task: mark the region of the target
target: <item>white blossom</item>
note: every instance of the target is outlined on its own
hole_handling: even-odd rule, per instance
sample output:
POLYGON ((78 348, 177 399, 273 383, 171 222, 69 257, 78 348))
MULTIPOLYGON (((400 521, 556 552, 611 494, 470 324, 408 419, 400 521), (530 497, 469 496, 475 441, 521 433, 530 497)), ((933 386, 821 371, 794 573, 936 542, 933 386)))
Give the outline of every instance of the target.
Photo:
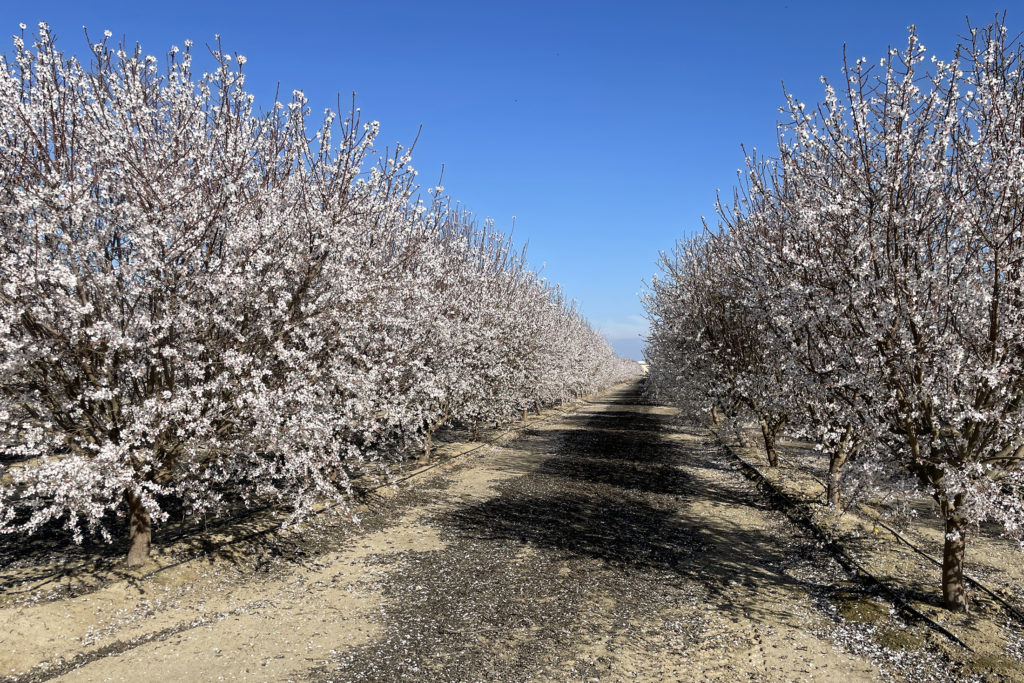
POLYGON ((951 573, 944 576, 947 604, 961 609, 948 578, 962 571, 962 542, 969 526, 992 520, 1019 540, 1024 516, 1024 288, 1021 198, 1024 191, 1024 75, 1018 68, 1022 49, 1006 39, 1004 27, 996 23, 960 47, 958 60, 929 62, 933 71, 924 73, 925 53, 912 29, 905 50, 891 52, 879 73, 868 74, 865 60, 847 67, 844 97, 828 86, 822 105, 809 108, 789 97, 776 158, 750 161, 732 204, 720 203, 720 225, 663 257, 663 276, 652 281, 646 300, 653 330, 648 350, 653 391, 694 409, 747 407, 759 417, 786 415, 790 431, 821 443, 835 470, 851 460, 847 494, 884 489, 904 497, 912 481, 935 499, 944 522, 951 573))
POLYGON ((637 364, 620 360, 557 289, 539 278, 499 232, 478 228, 439 193, 420 211, 409 150, 400 147, 388 162, 370 163, 379 124, 363 124, 355 107, 343 121, 328 113, 318 130, 308 131, 304 94, 293 91, 294 106, 256 113, 240 72, 218 51, 213 73, 195 74, 188 40, 162 73, 139 49, 103 54, 88 68, 59 52, 45 26, 31 48, 17 41, 0 74, 0 224, 6 244, 0 255, 0 447, 15 461, 0 484, 0 533, 30 533, 59 520, 80 537, 83 532, 107 533, 107 515, 134 506, 159 523, 172 503, 191 513, 215 512, 231 502, 279 501, 298 519, 324 498, 348 506, 352 476, 386 477, 389 464, 416 452, 443 423, 507 422, 523 409, 586 393, 635 373, 637 364))

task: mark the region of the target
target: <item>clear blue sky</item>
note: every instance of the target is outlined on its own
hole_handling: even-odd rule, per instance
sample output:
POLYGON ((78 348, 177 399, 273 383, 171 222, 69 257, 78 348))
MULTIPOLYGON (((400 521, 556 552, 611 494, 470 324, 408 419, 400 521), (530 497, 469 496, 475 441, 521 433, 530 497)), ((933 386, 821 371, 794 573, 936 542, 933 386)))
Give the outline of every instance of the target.
MULTIPOLYGON (((264 2, 98 2, 38 0, 0 5, 0 29, 11 35, 20 23, 49 22, 65 51, 84 52, 83 24, 96 37, 106 28, 157 56, 189 37, 199 46, 221 34, 225 49, 247 56, 248 85, 261 105, 269 105, 279 82, 283 93, 302 88, 317 112, 354 92, 365 117, 381 121, 381 143, 408 142, 424 127, 413 160, 424 185, 432 185, 444 163, 446 190, 480 217, 490 217, 507 233, 515 216, 515 241, 528 241, 530 262, 559 283, 622 354, 638 358, 644 325, 638 291, 654 271, 658 253, 699 228, 701 215, 712 215, 716 189, 729 192, 742 161, 741 143, 767 150, 773 146, 782 82, 801 99, 817 101, 821 96, 820 76, 838 77, 844 41, 853 57, 881 58, 888 45, 903 45, 908 24, 916 23, 927 48, 945 58, 966 28, 965 16, 984 24, 1007 4, 930 2, 755 2, 713 3, 605 1, 425 2, 264 2)), ((1024 30, 1024 14, 1011 7, 1007 19, 1011 32, 1024 30)))

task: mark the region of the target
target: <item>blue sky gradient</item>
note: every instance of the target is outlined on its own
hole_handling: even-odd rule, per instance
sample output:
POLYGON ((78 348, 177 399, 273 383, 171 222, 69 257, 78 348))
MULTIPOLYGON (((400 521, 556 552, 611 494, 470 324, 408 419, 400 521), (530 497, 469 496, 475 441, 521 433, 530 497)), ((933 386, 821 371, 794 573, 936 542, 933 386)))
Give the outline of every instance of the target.
MULTIPOLYGON (((839 78, 844 42, 851 56, 878 60, 890 45, 903 45, 908 24, 917 24, 923 43, 941 58, 949 57, 958 36, 966 33, 966 14, 977 24, 987 23, 1007 6, 981 2, 735 3, 631 2, 346 2, 80 2, 39 2, 0 5, 0 30, 14 35, 20 23, 49 22, 65 51, 87 55, 83 24, 96 39, 106 29, 157 56, 190 37, 200 47, 220 33, 225 49, 247 56, 247 84, 261 106, 270 106, 278 83, 282 93, 303 89, 315 113, 355 93, 365 118, 381 121, 380 143, 411 142, 422 124, 413 162, 425 187, 435 183, 443 163, 445 190, 481 218, 492 217, 498 229, 508 232, 515 217, 514 240, 528 243, 531 264, 559 283, 622 355, 639 358, 645 324, 638 294, 655 269, 658 252, 700 229, 701 215, 712 216, 717 189, 729 194, 744 157, 740 145, 771 151, 783 84, 801 99, 816 103, 822 93, 819 77, 839 78)), ((1021 16, 1011 7, 1006 19, 1012 33, 1024 29, 1021 16)))

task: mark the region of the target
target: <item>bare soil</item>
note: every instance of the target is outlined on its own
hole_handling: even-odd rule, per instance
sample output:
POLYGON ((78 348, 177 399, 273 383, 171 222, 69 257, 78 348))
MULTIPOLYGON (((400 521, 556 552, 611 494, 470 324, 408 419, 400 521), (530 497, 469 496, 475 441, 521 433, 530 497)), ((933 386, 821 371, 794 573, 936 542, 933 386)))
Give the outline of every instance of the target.
POLYGON ((1001 535, 998 526, 984 526, 968 530, 965 573, 968 578, 969 612, 957 614, 942 608, 940 574, 944 528, 934 501, 923 495, 897 506, 885 498, 847 500, 841 515, 824 504, 827 460, 808 443, 784 442, 782 466, 769 469, 759 447, 733 445, 727 449, 746 464, 755 467, 773 491, 779 491, 789 499, 811 529, 840 548, 844 556, 854 563, 859 572, 888 589, 890 601, 906 608, 917 628, 897 634, 874 628, 871 610, 865 611, 855 595, 839 603, 839 609, 850 618, 865 624, 873 642, 895 641, 910 652, 926 630, 959 675, 1024 681, 1024 555, 1019 544, 1001 535))
MULTIPOLYGON (((929 680, 1024 680, 1019 667, 1024 647, 1009 626, 970 633, 971 652, 902 613, 883 589, 838 562, 832 548, 742 472, 739 462, 701 429, 680 427, 674 410, 642 403, 637 386, 625 384, 564 413, 550 412, 527 423, 516 438, 449 461, 369 498, 359 524, 327 511, 302 528, 271 532, 275 519, 260 515, 161 547, 148 568, 130 573, 109 555, 76 555, 71 564, 40 553, 0 554, 0 673, 8 680, 308 680, 312 681, 929 680)), ((469 451, 479 444, 449 443, 448 452, 469 451)), ((898 543, 886 551, 904 557, 898 543)), ((1009 554, 995 563, 1021 561, 1009 554)), ((856 552, 872 557, 870 545, 856 552)))

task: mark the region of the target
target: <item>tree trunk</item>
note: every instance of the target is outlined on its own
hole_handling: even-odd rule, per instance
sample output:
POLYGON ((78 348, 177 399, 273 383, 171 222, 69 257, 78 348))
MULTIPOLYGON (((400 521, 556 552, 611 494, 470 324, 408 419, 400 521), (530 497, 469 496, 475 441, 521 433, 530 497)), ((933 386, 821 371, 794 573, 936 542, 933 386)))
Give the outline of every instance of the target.
POLYGON ((830 454, 827 484, 827 505, 837 510, 840 506, 840 481, 843 469, 853 450, 852 427, 848 425, 842 438, 837 446, 830 454))
POLYGON ((762 419, 760 422, 768 463, 770 467, 778 467, 778 458, 776 448, 776 437, 779 426, 770 426, 766 420, 762 419))
POLYGON ((708 419, 708 428, 717 440, 722 441, 722 438, 720 432, 720 421, 716 406, 712 406, 709 412, 708 419))
POLYGON ((432 434, 446 424, 450 418, 450 411, 433 423, 426 426, 425 433, 424 449, 423 460, 430 460, 432 453, 432 434))
POLYGON ((129 548, 126 561, 129 568, 136 568, 144 566, 148 562, 151 544, 152 527, 150 515, 143 505, 141 499, 128 492, 126 496, 129 508, 129 548))
POLYGON ((830 456, 827 484, 827 505, 832 508, 839 509, 840 505, 840 496, 841 490, 840 481, 842 473, 842 468, 845 461, 845 454, 839 452, 835 452, 830 456))
POLYGON ((537 416, 541 415, 542 410, 541 403, 539 400, 535 402, 535 412, 537 416))
POLYGON ((957 612, 966 611, 968 606, 963 573, 963 565, 966 543, 966 520, 956 511, 962 501, 962 496, 956 496, 952 507, 947 503, 943 505, 943 514, 945 518, 945 536, 942 571, 942 588, 944 604, 947 609, 957 612))

